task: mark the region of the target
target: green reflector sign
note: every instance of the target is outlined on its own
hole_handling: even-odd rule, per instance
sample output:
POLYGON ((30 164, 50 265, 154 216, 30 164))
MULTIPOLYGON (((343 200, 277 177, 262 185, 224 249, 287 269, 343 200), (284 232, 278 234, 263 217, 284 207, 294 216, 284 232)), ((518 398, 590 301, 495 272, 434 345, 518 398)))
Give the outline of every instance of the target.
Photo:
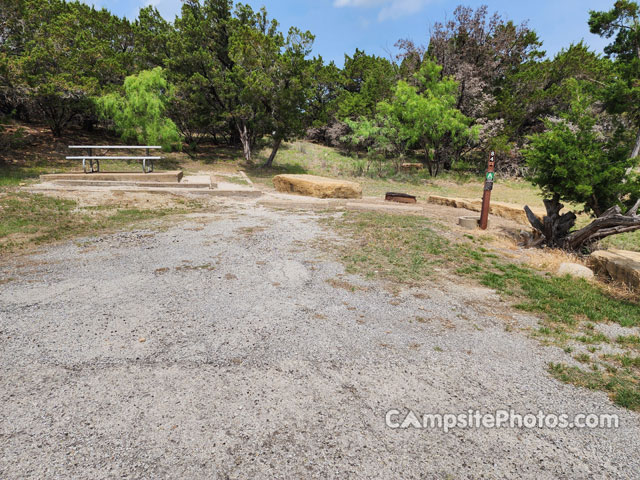
POLYGON ((486 176, 487 181, 492 182, 493 182, 495 174, 494 172, 488 172, 486 176))

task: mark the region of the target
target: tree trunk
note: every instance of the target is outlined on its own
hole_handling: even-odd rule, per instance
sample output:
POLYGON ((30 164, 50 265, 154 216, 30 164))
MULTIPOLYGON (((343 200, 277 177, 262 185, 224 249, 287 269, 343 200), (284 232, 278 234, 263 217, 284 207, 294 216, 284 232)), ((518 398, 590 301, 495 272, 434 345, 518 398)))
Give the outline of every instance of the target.
POLYGON ((55 122, 50 124, 50 129, 52 133, 52 135, 56 138, 60 138, 62 135, 62 131, 63 131, 62 127, 59 123, 55 123, 55 122))
POLYGON ((429 159, 427 159, 428 170, 431 177, 433 177, 435 176, 434 171, 434 167, 433 162, 429 159))
POLYGON ((588 225, 578 230, 570 232, 575 224, 576 216, 571 212, 560 215, 560 211, 563 207, 557 195, 552 200, 543 200, 548 214, 541 220, 535 216, 528 206, 524 207, 528 219, 537 234, 526 242, 528 246, 543 246, 556 247, 571 251, 577 251, 587 249, 594 243, 612 235, 640 230, 640 216, 636 214, 640 206, 640 198, 626 214, 622 214, 620 207, 616 206, 609 209, 588 225))
MULTIPOLYGON (((630 158, 633 159, 637 157, 640 153, 640 130, 637 135, 635 144, 632 152, 630 158)), ((634 166, 630 167, 626 170, 626 175, 624 176, 628 176, 633 170, 633 167, 634 166)), ((622 181, 626 183, 626 178, 622 181)))
POLYGON ((243 121, 242 123, 237 123, 237 127, 243 148, 243 155, 246 161, 249 162, 251 161, 251 142, 249 134, 246 125, 243 121))
POLYGON ((433 162, 430 156, 429 152, 429 148, 426 144, 424 147, 425 151, 425 162, 428 168, 429 173, 431 177, 435 177, 433 168, 434 170, 433 162))
POLYGON ((637 135, 635 145, 630 157, 632 159, 637 157, 640 153, 640 130, 637 135))
POLYGON ((282 138, 276 138, 274 140, 271 153, 268 159, 263 165, 263 167, 267 168, 272 166, 273 162, 280 147, 282 142, 282 138))

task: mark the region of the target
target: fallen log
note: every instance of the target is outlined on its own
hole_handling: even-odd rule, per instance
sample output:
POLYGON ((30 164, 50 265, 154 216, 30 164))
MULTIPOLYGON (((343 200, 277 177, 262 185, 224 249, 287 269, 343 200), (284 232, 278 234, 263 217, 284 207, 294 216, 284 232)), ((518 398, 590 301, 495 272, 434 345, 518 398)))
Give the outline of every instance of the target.
POLYGON ((557 195, 550 199, 543 200, 547 213, 542 220, 535 216, 528 206, 524 207, 528 220, 536 232, 535 236, 530 236, 524 244, 531 247, 545 246, 560 248, 571 251, 588 250, 595 243, 609 236, 632 231, 640 230, 640 217, 637 213, 640 206, 640 198, 624 215, 619 205, 610 208, 588 225, 578 230, 571 231, 575 225, 576 215, 572 212, 559 214, 564 207, 557 195))

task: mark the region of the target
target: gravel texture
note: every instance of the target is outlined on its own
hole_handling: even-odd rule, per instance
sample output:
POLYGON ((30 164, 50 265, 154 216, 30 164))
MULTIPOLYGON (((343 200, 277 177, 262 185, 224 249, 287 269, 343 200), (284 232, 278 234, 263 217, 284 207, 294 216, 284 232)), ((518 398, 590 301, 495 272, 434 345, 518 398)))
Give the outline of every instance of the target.
POLYGON ((62 244, 36 254, 5 261, 0 267, 0 479, 45 478, 336 478, 531 478, 640 478, 640 416, 612 405, 605 394, 561 384, 546 373, 548 361, 572 361, 560 349, 541 346, 520 328, 536 323, 533 317, 515 313, 490 290, 442 283, 392 294, 384 285, 345 275, 342 266, 321 250, 318 241, 340 241, 316 222, 317 213, 287 212, 249 203, 231 204, 216 213, 192 215, 164 231, 138 230, 62 244), (471 410, 515 409, 519 413, 617 413, 620 417, 619 429, 458 429, 446 433, 433 429, 391 429, 385 426, 385 412, 393 408, 421 413, 462 413, 471 410))

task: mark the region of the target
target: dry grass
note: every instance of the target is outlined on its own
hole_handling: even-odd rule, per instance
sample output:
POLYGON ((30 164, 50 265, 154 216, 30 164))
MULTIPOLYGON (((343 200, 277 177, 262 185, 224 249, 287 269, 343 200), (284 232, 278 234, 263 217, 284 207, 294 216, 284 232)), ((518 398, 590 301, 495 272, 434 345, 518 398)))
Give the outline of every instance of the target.
POLYGON ((584 258, 574 254, 558 249, 528 249, 525 254, 526 264, 539 270, 555 273, 562 263, 576 263, 584 266, 588 266, 584 258))
POLYGON ((340 288, 348 291, 353 292, 361 290, 366 290, 366 288, 359 286, 353 284, 345 280, 338 278, 332 278, 325 281, 334 288, 340 288))

